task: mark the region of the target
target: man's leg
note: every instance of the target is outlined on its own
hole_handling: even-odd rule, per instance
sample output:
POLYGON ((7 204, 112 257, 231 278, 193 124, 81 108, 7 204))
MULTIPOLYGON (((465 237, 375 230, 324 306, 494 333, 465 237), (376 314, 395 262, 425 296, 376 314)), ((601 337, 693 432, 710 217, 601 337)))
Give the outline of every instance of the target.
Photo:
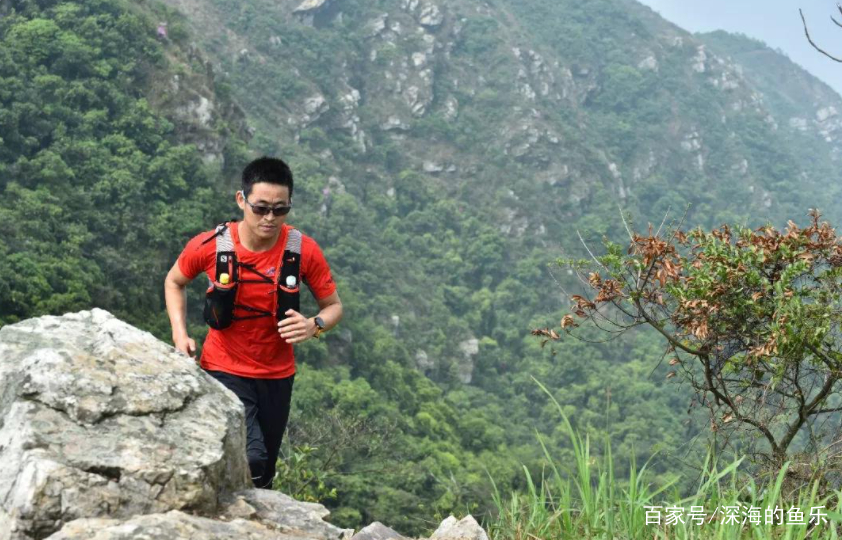
POLYGON ((247 434, 246 450, 253 483, 257 487, 265 472, 267 460, 267 450, 264 442, 264 438, 259 420, 259 403, 257 389, 255 384, 256 380, 223 372, 206 370, 207 373, 219 381, 236 395, 244 405, 247 434))
POLYGON ((283 379, 256 379, 258 403, 258 419, 263 434, 266 453, 266 461, 262 477, 259 482, 255 482, 256 487, 271 489, 275 473, 277 460, 284 432, 288 421, 294 377, 294 375, 283 379))

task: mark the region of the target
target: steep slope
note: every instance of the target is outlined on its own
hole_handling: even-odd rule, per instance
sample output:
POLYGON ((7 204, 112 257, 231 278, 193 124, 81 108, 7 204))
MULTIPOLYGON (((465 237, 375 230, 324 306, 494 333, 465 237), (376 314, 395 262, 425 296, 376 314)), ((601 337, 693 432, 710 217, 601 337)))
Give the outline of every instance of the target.
MULTIPOLYGON (((799 147, 792 149, 802 156, 815 156, 814 166, 821 167, 828 164, 824 156, 831 154, 834 165, 842 156, 842 98, 830 87, 809 74, 779 51, 774 50, 762 43, 742 35, 730 34, 722 31, 698 35, 699 39, 703 40, 715 53, 733 60, 740 68, 753 88, 761 94, 780 129, 799 132, 787 138, 799 147)), ((833 178, 835 166, 826 172, 829 178, 833 178)))
MULTIPOLYGON (((533 250, 547 261, 562 250, 577 250, 576 228, 591 240, 623 234, 616 206, 627 208, 640 223, 660 220, 670 207, 675 217, 690 203, 687 224, 727 221, 758 223, 801 217, 810 206, 823 206, 831 218, 838 215, 832 148, 801 155, 807 143, 801 133, 785 128, 736 65, 706 50, 704 44, 635 2, 451 2, 447 6, 418 0, 369 2, 349 0, 320 3, 297 11, 297 1, 172 0, 194 23, 256 129, 254 148, 299 159, 303 184, 299 201, 322 209, 320 216, 299 216, 302 225, 325 232, 330 244, 355 247, 338 262, 348 277, 365 268, 365 293, 382 299, 365 312, 380 312, 384 322, 396 314, 383 307, 382 297, 441 284, 465 288, 456 297, 502 283, 511 267, 533 250), (403 263, 417 256, 450 261, 424 276, 400 271, 403 263), (394 218, 421 243, 426 232, 433 245, 408 245, 381 234, 394 218), (371 245, 386 242, 387 251, 373 267, 364 263, 371 245), (440 217, 424 224, 405 220, 424 208, 440 217), (483 238, 489 245, 483 254, 466 245, 465 238, 483 238), (351 203, 374 214, 370 221, 344 208, 351 203), (451 227, 455 222, 476 224, 468 229, 451 227)), ((408 334, 430 339, 413 321, 432 312, 420 298, 418 309, 409 320, 408 334)), ((467 340, 496 323, 487 319, 455 332, 467 340)))
MULTIPOLYGON (((200 15, 208 45, 235 82, 235 93, 251 112, 266 151, 285 141, 302 141, 314 151, 332 150, 342 140, 353 160, 382 165, 398 143, 403 167, 438 176, 444 186, 487 185, 494 173, 489 161, 526 181, 506 183, 522 198, 547 201, 541 222, 524 227, 522 221, 501 212, 493 216, 503 222, 520 222, 518 229, 560 233, 565 224, 548 218, 554 213, 575 219, 583 214, 594 192, 602 187, 627 206, 663 210, 660 189, 667 180, 683 201, 696 203, 689 219, 702 222, 711 211, 705 192, 735 191, 723 209, 747 218, 749 207, 759 220, 804 212, 804 181, 796 190, 786 172, 810 174, 811 164, 786 148, 791 134, 780 133, 773 111, 735 65, 705 49, 705 44, 633 2, 590 2, 587 6, 564 2, 452 2, 445 6, 416 1, 370 2, 337 1, 296 15, 296 1, 232 3, 181 0, 173 3, 200 15), (549 193, 537 192, 542 180, 552 185, 549 193), (330 133, 320 140, 317 129, 330 133)), ((477 203, 499 202, 484 189, 485 196, 471 192, 477 203)), ((822 181, 808 177, 807 185, 817 189, 822 181)), ((390 171, 375 171, 369 181, 390 171)))

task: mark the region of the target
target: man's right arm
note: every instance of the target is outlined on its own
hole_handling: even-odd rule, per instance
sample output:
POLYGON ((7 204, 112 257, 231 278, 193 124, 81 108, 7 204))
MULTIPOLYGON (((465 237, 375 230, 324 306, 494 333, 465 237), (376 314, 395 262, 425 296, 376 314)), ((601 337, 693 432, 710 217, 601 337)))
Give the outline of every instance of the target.
POLYGON ((182 273, 177 260, 165 278, 164 289, 166 306, 172 329, 172 339, 176 348, 191 357, 195 356, 196 348, 195 341, 188 336, 186 321, 186 287, 191 280, 182 273))

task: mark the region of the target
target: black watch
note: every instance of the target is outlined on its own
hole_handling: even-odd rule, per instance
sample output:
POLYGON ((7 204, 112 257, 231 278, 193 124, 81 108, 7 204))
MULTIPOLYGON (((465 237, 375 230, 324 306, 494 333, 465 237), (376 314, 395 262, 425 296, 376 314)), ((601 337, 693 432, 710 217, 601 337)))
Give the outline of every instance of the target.
POLYGON ((315 338, 319 338, 321 333, 325 330, 325 323, 321 317, 317 316, 313 318, 316 328, 314 335, 315 338))

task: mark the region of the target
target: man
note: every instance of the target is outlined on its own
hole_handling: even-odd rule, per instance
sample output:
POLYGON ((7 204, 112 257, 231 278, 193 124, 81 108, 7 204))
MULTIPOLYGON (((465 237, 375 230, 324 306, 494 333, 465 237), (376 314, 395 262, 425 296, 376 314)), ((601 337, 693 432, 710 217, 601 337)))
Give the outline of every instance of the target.
POLYGON ((326 260, 316 242, 285 223, 292 203, 293 177, 289 167, 280 159, 262 157, 248 164, 242 174, 242 190, 237 192, 236 201, 243 213, 242 221, 229 223, 198 235, 189 241, 165 279, 165 297, 175 348, 193 357, 197 346, 188 334, 186 324, 186 285, 204 271, 211 281, 204 314, 210 327, 201 356, 201 367, 237 395, 244 405, 247 428, 247 455, 255 487, 271 489, 275 473, 275 466, 288 417, 295 370, 293 345, 315 337, 335 326, 342 317, 342 306, 326 260), (305 281, 321 309, 315 317, 306 317, 298 311, 298 283, 305 281))

